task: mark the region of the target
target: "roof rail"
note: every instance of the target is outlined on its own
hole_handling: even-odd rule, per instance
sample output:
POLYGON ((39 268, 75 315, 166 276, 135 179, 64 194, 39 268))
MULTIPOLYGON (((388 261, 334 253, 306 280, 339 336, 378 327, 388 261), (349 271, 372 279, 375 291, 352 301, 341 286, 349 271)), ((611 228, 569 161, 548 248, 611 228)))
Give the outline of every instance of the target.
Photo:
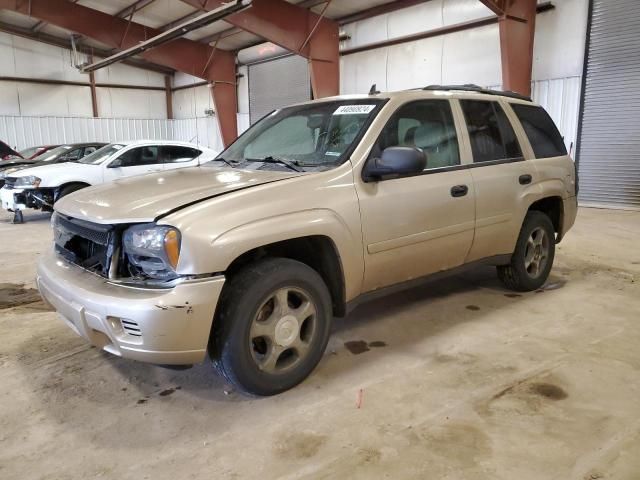
POLYGON ((528 101, 532 101, 530 97, 511 91, 503 91, 487 89, 474 84, 465 84, 463 85, 430 85, 423 88, 423 90, 436 90, 449 91, 453 90, 474 92, 492 95, 508 97, 528 101))

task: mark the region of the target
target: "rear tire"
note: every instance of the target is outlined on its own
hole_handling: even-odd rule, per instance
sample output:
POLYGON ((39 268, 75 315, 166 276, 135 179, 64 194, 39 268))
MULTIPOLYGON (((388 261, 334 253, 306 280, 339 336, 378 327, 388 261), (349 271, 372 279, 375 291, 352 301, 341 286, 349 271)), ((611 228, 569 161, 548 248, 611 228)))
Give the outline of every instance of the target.
POLYGON ((541 287, 547 279, 553 264, 555 252, 555 234, 553 224, 547 215, 538 211, 529 211, 525 217, 510 264, 497 267, 498 278, 509 289, 523 292, 532 291, 541 287))
POLYGON ((301 262, 283 258, 271 258, 259 261, 244 268, 231 278, 222 293, 209 348, 216 369, 240 391, 251 394, 265 396, 277 394, 293 387, 304 380, 314 369, 322 357, 328 341, 332 318, 332 302, 327 286, 317 272, 301 262))

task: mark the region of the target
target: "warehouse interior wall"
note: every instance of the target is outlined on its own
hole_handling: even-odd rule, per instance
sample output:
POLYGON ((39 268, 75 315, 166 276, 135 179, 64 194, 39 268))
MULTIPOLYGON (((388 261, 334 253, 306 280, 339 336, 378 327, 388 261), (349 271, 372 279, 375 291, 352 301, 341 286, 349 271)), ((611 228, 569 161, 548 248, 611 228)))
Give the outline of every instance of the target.
MULTIPOLYGON (((381 91, 415 88, 433 84, 458 84, 473 83, 484 87, 501 88, 501 62, 498 23, 476 28, 341 56, 341 94, 366 93, 374 82, 381 91)), ((532 78, 532 97, 549 111, 564 136, 568 148, 575 147, 589 0, 562 0, 553 2, 555 9, 537 15, 532 78)), ((415 6, 345 25, 341 29, 351 38, 341 42, 341 50, 350 49, 470 21, 491 17, 493 13, 478 0, 432 0, 415 6)))
MULTIPOLYGON (((93 120, 90 88, 85 86, 47 85, 19 82, 0 82, 0 137, 17 147, 41 143, 94 139, 108 141, 146 137, 179 139, 205 145, 218 151, 223 148, 213 104, 211 87, 200 79, 183 73, 176 73, 173 79, 173 120, 167 120, 164 75, 116 63, 96 72, 96 83, 155 87, 159 90, 144 90, 120 88, 97 88, 98 107, 101 118, 93 120)), ((398 90, 434 84, 474 83, 493 88, 501 87, 501 69, 498 24, 481 27, 371 50, 341 56, 341 94, 366 93, 374 82, 380 90, 398 90)), ((548 110, 564 135, 567 146, 574 152, 575 148, 588 9, 588 0, 563 0, 553 2, 555 9, 537 15, 533 65, 532 97, 548 110)), ((341 51, 430 30, 492 16, 492 12, 477 0, 432 0, 417 5, 341 26, 341 30, 351 38, 341 42, 341 51)), ((82 82, 88 82, 88 76, 80 73, 72 66, 71 51, 0 32, 0 61, 4 68, 3 76, 82 82)), ((248 67, 238 66, 238 130, 242 133, 249 125, 248 67)))
MULTIPOLYGON (((96 71, 95 80, 97 84, 152 87, 158 90, 145 90, 137 88, 96 88, 99 118, 93 118, 91 91, 89 86, 42 84, 19 81, 0 81, 0 139, 19 149, 37 145, 92 141, 114 142, 141 139, 164 139, 190 141, 218 150, 223 147, 215 117, 205 117, 204 108, 213 108, 210 91, 207 86, 173 92, 175 119, 167 119, 165 78, 163 74, 117 63, 96 71)), ((0 65, 4 66, 0 76, 14 78, 89 83, 89 75, 80 73, 72 64, 72 51, 62 48, 0 32, 0 65)), ((194 77, 176 75, 173 86, 182 86, 194 77)))

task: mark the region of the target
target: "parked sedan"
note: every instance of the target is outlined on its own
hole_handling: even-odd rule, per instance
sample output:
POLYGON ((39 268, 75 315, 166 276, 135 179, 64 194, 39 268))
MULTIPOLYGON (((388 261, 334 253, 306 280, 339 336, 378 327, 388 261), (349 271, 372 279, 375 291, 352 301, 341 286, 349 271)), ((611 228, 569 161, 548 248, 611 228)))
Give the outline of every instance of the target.
POLYGON ((45 150, 43 153, 31 159, 23 158, 19 158, 11 159, 0 162, 0 188, 4 185, 6 176, 11 175, 15 172, 21 169, 44 165, 52 165, 56 163, 74 162, 94 152, 105 145, 105 143, 90 142, 86 143, 68 144, 45 150))
POLYGON ((23 209, 30 208, 51 211, 55 202, 66 195, 82 188, 136 175, 197 165, 212 160, 217 153, 205 147, 189 143, 157 140, 113 143, 105 146, 72 164, 42 165, 17 171, 5 177, 5 185, 0 191, 0 198, 4 209, 20 215, 23 209))

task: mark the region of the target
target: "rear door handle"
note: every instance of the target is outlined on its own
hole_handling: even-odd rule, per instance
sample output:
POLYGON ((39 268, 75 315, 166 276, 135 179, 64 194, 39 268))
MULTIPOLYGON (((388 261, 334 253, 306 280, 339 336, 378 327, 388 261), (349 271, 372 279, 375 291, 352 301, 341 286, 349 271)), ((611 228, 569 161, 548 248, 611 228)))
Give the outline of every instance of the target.
POLYGON ((468 192, 468 186, 466 185, 456 185, 451 188, 451 196, 454 197, 460 197, 465 196, 468 192))
POLYGON ((532 176, 529 174, 524 174, 519 176, 519 183, 522 185, 530 184, 532 181, 532 176))

